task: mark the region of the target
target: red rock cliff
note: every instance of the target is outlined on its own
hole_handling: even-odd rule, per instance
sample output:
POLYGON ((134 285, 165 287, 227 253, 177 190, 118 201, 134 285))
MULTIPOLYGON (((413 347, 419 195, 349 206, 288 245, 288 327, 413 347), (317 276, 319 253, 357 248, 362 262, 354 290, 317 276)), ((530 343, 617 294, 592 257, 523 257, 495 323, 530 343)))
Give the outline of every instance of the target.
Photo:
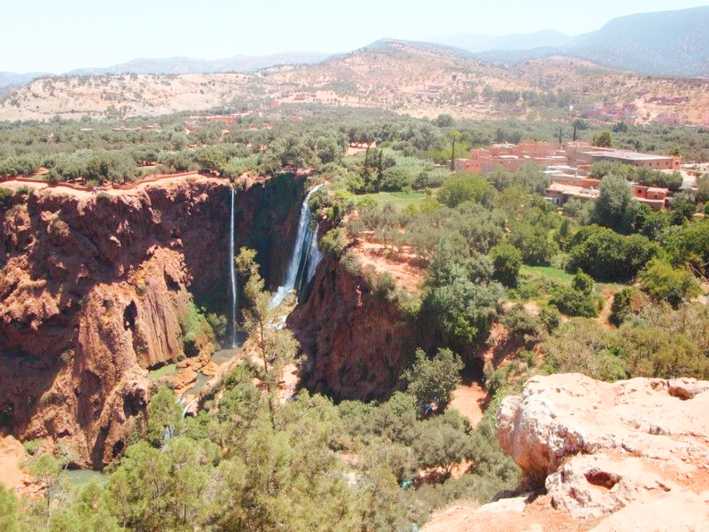
MULTIPOLYGON (((100 467, 111 461, 125 447, 125 438, 144 410, 150 391, 146 368, 183 356, 180 317, 194 294, 205 299, 222 297, 227 262, 228 182, 214 179, 198 178, 139 187, 129 192, 62 194, 46 190, 0 208, 0 421, 4 429, 23 439, 46 438, 70 443, 80 465, 100 467)), ((278 277, 285 262, 273 241, 291 237, 298 213, 299 196, 291 198, 292 208, 281 208, 279 213, 263 215, 272 194, 269 183, 260 183, 238 194, 238 244, 259 245, 265 268, 278 277)))
POLYGON ((310 389, 328 393, 339 399, 371 399, 385 396, 397 386, 400 375, 415 347, 412 343, 416 337, 416 331, 395 303, 375 293, 364 275, 351 272, 333 257, 326 257, 318 268, 306 301, 297 307, 288 320, 288 326, 293 330, 309 360, 304 382, 310 389))

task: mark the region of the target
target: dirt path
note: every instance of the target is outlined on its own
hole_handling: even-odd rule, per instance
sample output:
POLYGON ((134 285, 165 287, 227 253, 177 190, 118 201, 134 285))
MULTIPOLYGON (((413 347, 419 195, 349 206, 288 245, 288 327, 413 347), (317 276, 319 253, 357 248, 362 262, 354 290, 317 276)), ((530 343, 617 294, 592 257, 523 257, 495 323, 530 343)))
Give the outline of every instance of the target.
POLYGON ((613 327, 609 321, 613 301, 615 292, 612 288, 607 288, 602 291, 603 307, 600 311, 597 320, 604 328, 608 329, 612 329, 613 327))
POLYGON ((479 424, 484 414, 483 408, 487 397, 487 392, 478 382, 462 383, 454 390, 451 403, 449 404, 449 408, 455 409, 475 427, 479 424))

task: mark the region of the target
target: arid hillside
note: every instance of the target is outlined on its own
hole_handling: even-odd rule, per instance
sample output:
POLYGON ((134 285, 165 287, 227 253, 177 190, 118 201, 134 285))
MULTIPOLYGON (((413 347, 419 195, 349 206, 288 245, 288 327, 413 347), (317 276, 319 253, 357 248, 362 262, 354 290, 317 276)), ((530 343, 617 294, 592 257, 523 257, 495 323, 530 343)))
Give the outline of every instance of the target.
POLYGON ((398 41, 382 41, 370 46, 314 65, 277 67, 252 74, 131 75, 111 76, 43 78, 10 93, 0 103, 0 120, 49 119, 55 117, 159 115, 178 111, 201 110, 248 101, 284 103, 313 103, 381 108, 422 117, 434 117, 441 113, 476 119, 492 119, 512 116, 529 119, 567 117, 570 107, 588 118, 645 123, 655 121, 674 124, 709 125, 709 80, 654 78, 610 70, 586 61, 558 56, 534 60, 511 67, 494 66, 471 58, 457 50, 431 45, 398 41))

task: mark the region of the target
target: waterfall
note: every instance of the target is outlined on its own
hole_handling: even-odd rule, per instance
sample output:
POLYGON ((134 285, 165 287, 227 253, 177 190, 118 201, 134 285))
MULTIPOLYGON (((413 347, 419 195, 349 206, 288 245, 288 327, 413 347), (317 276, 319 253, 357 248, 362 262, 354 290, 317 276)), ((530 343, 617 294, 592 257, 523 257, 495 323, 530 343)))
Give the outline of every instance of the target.
POLYGON ((307 274, 304 286, 307 286, 313 278, 318 265, 322 259, 322 253, 319 247, 317 236, 319 232, 319 223, 315 229, 311 244, 307 265, 307 274))
POLYGON ((320 253, 317 241, 317 227, 313 227, 311 223, 311 212, 309 206, 310 197, 323 186, 319 185, 309 192, 303 202, 301 208, 297 233, 294 246, 289 263, 284 284, 278 288, 271 301, 271 307, 274 308, 281 304, 287 295, 294 289, 299 294, 310 280, 317 264, 313 265, 315 257, 319 263, 320 253))
POLYGON ((236 325, 238 300, 236 274, 234 261, 235 247, 235 199, 236 193, 234 187, 232 187, 230 201, 230 229, 229 252, 228 260, 229 264, 230 287, 230 319, 231 347, 236 348, 236 325))

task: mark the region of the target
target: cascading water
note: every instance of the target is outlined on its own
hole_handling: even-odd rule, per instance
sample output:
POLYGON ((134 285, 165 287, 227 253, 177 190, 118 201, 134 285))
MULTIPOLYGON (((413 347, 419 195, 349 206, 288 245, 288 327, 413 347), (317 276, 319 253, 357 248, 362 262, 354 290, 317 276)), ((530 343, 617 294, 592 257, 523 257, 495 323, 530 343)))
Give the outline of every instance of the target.
POLYGON ((234 259, 235 249, 235 199, 236 193, 234 187, 231 188, 230 209, 230 229, 229 252, 228 261, 230 281, 230 344, 233 349, 237 346, 236 330, 236 319, 238 303, 237 283, 234 259))
POLYGON ((304 287, 308 285, 313 278, 318 265, 322 259, 322 255, 317 237, 319 233, 319 224, 317 224, 315 228, 313 237, 311 240, 311 245, 307 265, 307 271, 306 280, 304 287))
POLYGON ((271 307, 274 308, 281 304, 287 295, 294 289, 299 295, 312 277, 321 258, 317 240, 318 227, 313 227, 311 223, 311 214, 309 203, 310 197, 323 186, 319 185, 310 191, 303 202, 301 208, 298 228, 293 251, 289 263, 284 284, 278 288, 271 301, 271 307))

